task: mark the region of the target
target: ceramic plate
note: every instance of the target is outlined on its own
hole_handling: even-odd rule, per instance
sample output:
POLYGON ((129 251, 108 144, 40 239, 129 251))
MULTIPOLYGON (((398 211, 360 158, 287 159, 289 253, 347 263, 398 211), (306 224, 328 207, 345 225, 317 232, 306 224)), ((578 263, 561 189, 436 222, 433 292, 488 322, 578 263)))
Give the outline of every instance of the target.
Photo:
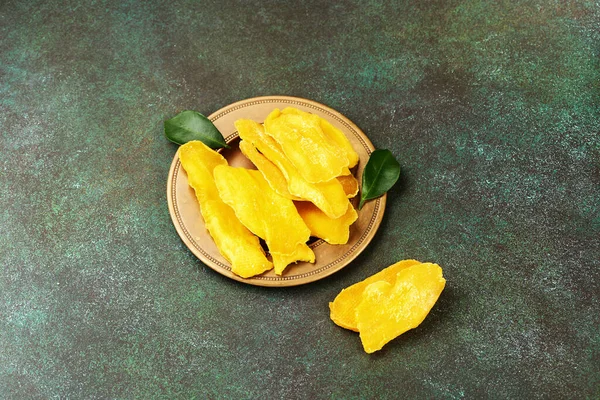
MULTIPOLYGON (((358 219, 350 228, 349 242, 344 245, 330 245, 321 240, 312 240, 309 244, 316 256, 316 262, 312 264, 303 262, 288 266, 281 277, 272 271, 247 279, 242 278, 232 273, 229 263, 221 255, 205 227, 193 189, 189 187, 186 174, 176 154, 173 160, 168 177, 167 194, 169 210, 176 229, 185 244, 201 261, 214 270, 232 279, 252 285, 281 287, 305 284, 324 278, 346 266, 360 254, 374 237, 384 214, 386 196, 367 202, 358 213, 358 219)), ((354 174, 361 183, 362 171, 374 147, 362 131, 348 119, 338 112, 322 104, 306 99, 284 96, 269 96, 248 99, 229 105, 210 115, 209 118, 220 131, 231 148, 220 150, 231 166, 255 168, 241 153, 238 146, 238 134, 234 126, 235 121, 242 118, 251 119, 261 123, 274 108, 294 107, 323 117, 343 132, 348 138, 360 157, 359 165, 352 170, 354 174)), ((358 202, 358 195, 352 202, 356 209, 358 202)))

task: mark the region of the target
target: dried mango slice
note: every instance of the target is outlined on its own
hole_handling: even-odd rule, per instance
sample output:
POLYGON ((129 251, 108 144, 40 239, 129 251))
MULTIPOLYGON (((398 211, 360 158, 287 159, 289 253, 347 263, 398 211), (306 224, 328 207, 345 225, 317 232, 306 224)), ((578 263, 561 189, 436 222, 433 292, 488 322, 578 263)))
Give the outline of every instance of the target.
MULTIPOLYGON (((336 128, 325 119, 317 116, 319 120, 322 129, 325 136, 337 145, 341 149, 345 152, 347 158, 349 163, 348 168, 351 168, 358 164, 359 157, 348 139, 343 133, 343 132, 336 128)), ((301 116, 305 118, 314 118, 315 115, 292 107, 287 107, 280 112, 283 114, 293 114, 301 116)), ((344 173, 340 174, 344 176, 344 173)))
POLYGON ((347 210, 348 202, 347 196, 341 183, 336 179, 315 184, 310 183, 301 176, 296 168, 292 165, 273 138, 265 134, 264 129, 262 125, 252 120, 240 119, 235 122, 236 128, 241 138, 254 146, 269 160, 278 168, 288 182, 288 190, 292 196, 310 201, 318 207, 327 215, 331 218, 338 218, 345 214, 347 210))
POLYGON ((349 163, 348 167, 351 168, 357 165, 359 161, 359 156, 352 146, 350 142, 347 138, 343 133, 343 132, 331 125, 326 119, 320 118, 321 127, 325 135, 337 144, 338 146, 344 150, 349 163))
POLYGON ((273 268, 273 264, 267 259, 257 237, 252 234, 237 218, 232 208, 227 205, 220 199, 213 175, 213 171, 216 166, 227 165, 227 161, 222 156, 199 141, 190 141, 179 148, 179 156, 182 167, 186 171, 189 185, 194 189, 207 230, 215 242, 219 251, 230 264, 232 272, 244 278, 257 275, 273 268))
MULTIPOLYGON (((242 140, 239 144, 240 149, 245 156, 256 166, 270 185, 273 190, 282 196, 292 200, 300 200, 300 198, 291 194, 289 191, 287 181, 285 177, 275 164, 274 164, 257 150, 256 147, 249 142, 242 140)), ((345 184, 341 182, 342 186, 345 184)))
POLYGON ((403 333, 420 325, 436 302, 445 286, 442 270, 437 264, 426 263, 409 267, 398 272, 395 282, 392 284, 386 281, 377 281, 367 286, 362 295, 362 299, 356 310, 357 324, 364 350, 368 353, 380 350, 387 343, 403 333))
MULTIPOLYGON (((343 149, 349 162, 348 168, 352 168, 359 162, 359 157, 349 141, 342 131, 336 128, 325 119, 320 117, 318 117, 324 134, 331 140, 337 144, 342 149, 343 149)), ((281 111, 282 114, 294 114, 310 118, 313 114, 296 109, 292 107, 288 107, 281 111)))
POLYGON ((305 243, 299 243, 293 253, 289 254, 282 254, 275 252, 271 252, 272 257, 274 266, 274 270, 277 275, 281 275, 286 267, 290 264, 299 261, 303 261, 313 263, 315 262, 315 255, 312 249, 305 243))
POLYGON ((354 198, 358 193, 359 189, 359 185, 357 179, 352 175, 343 175, 336 178, 341 184, 348 198, 354 198))
POLYGON ((341 327, 355 331, 358 331, 356 316, 356 309, 362 299, 362 294, 366 287, 372 283, 379 281, 386 281, 393 284, 399 271, 422 263, 416 260, 409 259, 398 262, 369 277, 362 281, 343 289, 336 297, 333 302, 329 302, 330 313, 330 317, 332 321, 341 327))
POLYGON ((310 230, 312 236, 320 238, 331 244, 347 244, 349 237, 349 228, 351 224, 355 222, 358 217, 357 212, 349 202, 347 211, 342 217, 335 219, 330 218, 313 204, 309 202, 296 202, 295 205, 300 215, 310 230))
POLYGON ((252 232, 259 237, 264 239, 272 255, 278 255, 273 260, 276 273, 281 274, 288 264, 300 260, 304 261, 308 258, 314 262, 314 254, 309 247, 310 253, 304 247, 310 236, 310 231, 298 213, 292 201, 279 195, 273 190, 260 172, 256 170, 219 165, 214 170, 215 181, 221 198, 224 202, 233 208, 238 219, 252 232))
POLYGON ((313 114, 292 112, 287 109, 282 112, 277 108, 266 117, 264 124, 265 132, 274 139, 280 145, 282 150, 291 163, 308 182, 315 183, 330 181, 341 174, 343 169, 350 166, 345 149, 341 148, 323 132, 321 125, 321 118, 313 114))

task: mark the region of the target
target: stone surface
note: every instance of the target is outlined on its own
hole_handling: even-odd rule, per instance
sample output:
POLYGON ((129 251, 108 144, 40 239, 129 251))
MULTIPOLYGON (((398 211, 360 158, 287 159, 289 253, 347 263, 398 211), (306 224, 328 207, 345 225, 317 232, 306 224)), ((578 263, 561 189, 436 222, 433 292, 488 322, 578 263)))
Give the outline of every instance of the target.
POLYGON ((596 1, 337 1, 278 2, 270 1, 54 1, 8 1, 0 3, 0 226, 0 398, 450 398, 597 398, 600 394, 600 32, 600 7, 596 1), (373 243, 354 263, 329 278, 306 286, 279 290, 253 287, 228 280, 203 265, 183 246, 170 221, 165 196, 168 167, 177 148, 163 137, 162 122, 184 108, 208 114, 236 100, 267 94, 293 95, 320 101, 344 113, 366 132, 377 148, 390 148, 404 167, 400 183, 390 192, 385 219, 373 243), (426 321, 370 357, 362 351, 358 336, 331 323, 327 305, 340 290, 405 257, 440 263, 449 284, 426 321))

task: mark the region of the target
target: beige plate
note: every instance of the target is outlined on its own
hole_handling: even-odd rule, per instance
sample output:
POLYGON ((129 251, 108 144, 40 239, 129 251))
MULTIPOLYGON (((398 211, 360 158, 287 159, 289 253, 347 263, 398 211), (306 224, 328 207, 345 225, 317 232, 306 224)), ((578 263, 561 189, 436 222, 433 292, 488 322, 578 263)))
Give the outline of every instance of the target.
MULTIPOLYGON (((232 273, 229 263, 222 257, 205 227, 193 189, 188 186, 187 176, 180 163, 178 155, 175 155, 168 177, 167 192, 169 211, 178 234, 189 249, 209 267, 230 278, 253 285, 278 287, 300 285, 315 281, 330 275, 347 265, 361 253, 372 239, 380 224, 384 213, 386 196, 367 202, 358 214, 359 218, 350 228, 349 242, 345 245, 330 245, 320 239, 309 244, 316 256, 316 263, 299 263, 288 266, 282 276, 278 276, 272 271, 247 279, 242 278, 232 273)), ((374 147, 361 130, 343 115, 322 104, 305 99, 285 96, 269 96, 248 99, 227 106, 210 115, 209 118, 224 136, 231 149, 221 151, 231 166, 255 167, 240 153, 238 145, 238 135, 233 122, 242 118, 251 119, 262 123, 268 114, 275 108, 284 108, 290 106, 319 115, 344 132, 360 156, 360 162, 353 173, 361 182, 362 171, 374 147)), ((358 201, 358 196, 352 201, 356 208, 358 201)))

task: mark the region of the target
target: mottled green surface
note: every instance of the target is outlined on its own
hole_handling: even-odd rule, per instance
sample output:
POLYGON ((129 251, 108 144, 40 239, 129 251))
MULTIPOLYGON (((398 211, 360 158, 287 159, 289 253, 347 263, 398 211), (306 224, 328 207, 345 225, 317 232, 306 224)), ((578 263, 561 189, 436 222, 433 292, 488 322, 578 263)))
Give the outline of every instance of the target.
POLYGON ((389 398, 596 398, 600 397, 600 3, 592 1, 348 1, 268 2, 116 1, 81 2, 3 1, 0 9, 0 398, 389 398), (364 130, 377 147, 392 149, 404 168, 400 184, 391 191, 384 221, 373 243, 353 264, 331 277, 306 286, 282 290, 253 287, 224 278, 202 264, 184 247, 170 221, 165 196, 168 170, 176 148, 162 136, 162 121, 187 108, 208 114, 234 101, 266 94, 296 95, 319 101, 341 111, 364 130), (372 355, 363 353, 358 336, 330 322, 327 304, 343 288, 404 257, 432 261, 441 264, 449 284, 425 323, 372 355))

